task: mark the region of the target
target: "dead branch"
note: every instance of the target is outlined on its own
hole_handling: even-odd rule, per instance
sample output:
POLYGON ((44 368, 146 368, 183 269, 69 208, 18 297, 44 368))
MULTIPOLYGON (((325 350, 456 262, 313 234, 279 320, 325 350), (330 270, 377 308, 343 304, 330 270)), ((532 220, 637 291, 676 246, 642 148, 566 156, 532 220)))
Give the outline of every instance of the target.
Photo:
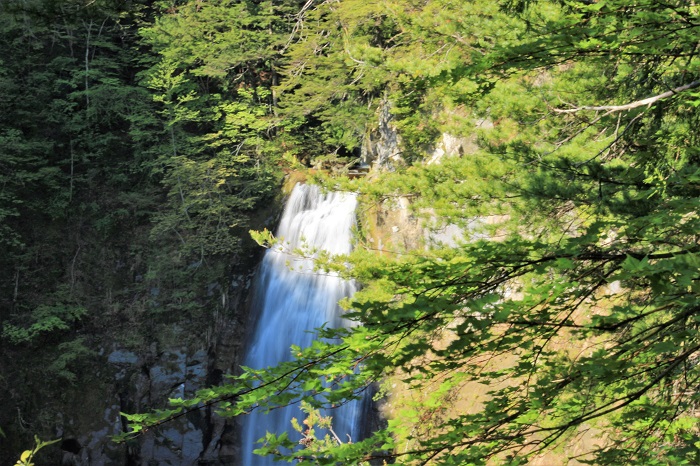
POLYGON ((696 80, 688 84, 677 87, 661 94, 633 102, 624 105, 600 106, 582 106, 569 109, 553 109, 554 112, 559 113, 574 113, 585 110, 598 111, 605 111, 609 113, 628 110, 644 106, 650 106, 658 101, 672 96, 687 90, 699 87, 700 85, 700 80, 696 80))

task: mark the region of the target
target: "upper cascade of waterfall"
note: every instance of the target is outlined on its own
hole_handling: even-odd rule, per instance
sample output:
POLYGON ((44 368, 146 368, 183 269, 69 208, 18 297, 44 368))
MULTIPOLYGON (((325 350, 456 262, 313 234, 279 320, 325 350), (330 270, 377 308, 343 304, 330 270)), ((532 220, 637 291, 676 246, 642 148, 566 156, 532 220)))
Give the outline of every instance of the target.
POLYGON ((355 224, 356 197, 353 193, 337 192, 323 193, 318 186, 299 184, 293 190, 288 201, 277 231, 277 236, 283 239, 286 244, 292 248, 307 246, 322 249, 332 254, 346 254, 352 251, 352 229, 355 224))

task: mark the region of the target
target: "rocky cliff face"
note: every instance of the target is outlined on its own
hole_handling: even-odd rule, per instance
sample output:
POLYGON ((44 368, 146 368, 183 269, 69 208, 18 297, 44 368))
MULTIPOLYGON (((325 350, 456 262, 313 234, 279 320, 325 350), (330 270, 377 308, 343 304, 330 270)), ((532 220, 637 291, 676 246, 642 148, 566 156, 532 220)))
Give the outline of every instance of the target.
POLYGON ((400 147, 400 138, 393 123, 393 116, 390 111, 391 107, 390 103, 385 101, 380 106, 378 114, 378 124, 376 128, 369 131, 366 135, 361 147, 361 164, 366 167, 371 167, 375 170, 392 170, 399 164, 403 164, 400 147))
MULTIPOLYGON (((18 410, 27 437, 35 434, 44 440, 59 438, 63 441, 41 450, 35 461, 36 465, 96 466, 103 465, 126 466, 162 465, 166 466, 235 465, 238 444, 235 422, 213 415, 214 408, 197 410, 145 433, 138 438, 125 444, 115 443, 111 437, 129 430, 128 423, 121 413, 142 413, 166 407, 170 398, 189 398, 199 389, 222 383, 226 375, 236 373, 245 340, 248 317, 248 300, 255 270, 264 250, 249 240, 239 257, 215 259, 226 263, 218 268, 210 261, 212 270, 221 270, 221 274, 209 273, 213 280, 209 284, 191 286, 200 296, 185 296, 182 302, 193 301, 191 313, 181 313, 164 306, 149 307, 145 302, 156 302, 173 293, 165 279, 159 287, 146 288, 142 294, 135 291, 148 280, 132 270, 127 260, 121 261, 113 273, 126 275, 118 280, 102 275, 95 281, 119 283, 111 289, 113 309, 97 299, 92 312, 105 314, 86 333, 92 333, 84 339, 92 354, 80 360, 75 383, 56 388, 60 384, 55 380, 46 380, 40 393, 34 386, 31 393, 33 404, 18 410), (34 420, 42 415, 41 424, 34 420)), ((21 451, 32 446, 26 440, 0 425, 8 434, 5 446, 0 430, 0 456, 9 462, 17 459, 21 451)), ((256 228, 273 228, 281 202, 257 213, 256 228)), ((43 363, 43 355, 31 361, 22 356, 21 364, 36 366, 43 363)), ((110 274, 109 266, 103 266, 100 271, 110 274)))
POLYGON ((115 342, 102 349, 101 383, 84 386, 80 395, 67 407, 63 425, 56 435, 71 440, 69 445, 64 445, 60 464, 80 466, 99 465, 159 465, 182 466, 198 464, 233 465, 236 441, 231 422, 212 415, 210 409, 197 410, 152 431, 125 445, 113 443, 111 437, 129 428, 120 412, 137 413, 165 407, 169 398, 190 398, 197 390, 222 381, 225 374, 232 373, 237 364, 244 340, 246 315, 246 303, 252 276, 252 270, 246 275, 236 275, 231 278, 229 289, 220 296, 225 308, 215 314, 208 328, 193 336, 191 326, 177 324, 170 328, 169 344, 154 342, 142 350, 126 349, 115 342))

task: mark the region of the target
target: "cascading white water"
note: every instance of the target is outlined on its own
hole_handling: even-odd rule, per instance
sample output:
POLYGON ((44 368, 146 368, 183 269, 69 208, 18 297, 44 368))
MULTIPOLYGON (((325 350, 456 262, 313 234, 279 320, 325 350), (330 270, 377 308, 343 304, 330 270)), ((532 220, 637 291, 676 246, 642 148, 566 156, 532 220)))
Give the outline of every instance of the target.
MULTIPOLYGON (((355 292, 354 284, 333 275, 314 273, 312 259, 298 257, 282 252, 280 248, 274 248, 266 252, 260 268, 252 310, 255 316, 254 334, 244 359, 244 365, 253 368, 264 368, 291 359, 290 346, 307 347, 315 336, 310 331, 324 325, 336 327, 343 325, 337 301, 355 292)), ((332 193, 322 194, 318 187, 299 184, 294 189, 286 205, 276 236, 284 240, 284 250, 305 246, 326 250, 332 254, 344 254, 351 252, 351 230, 355 223, 356 197, 348 193, 332 193)), ((301 421, 303 415, 297 404, 265 413, 255 411, 244 417, 242 427, 242 466, 265 466, 274 464, 271 457, 265 458, 252 454, 256 441, 265 436, 265 432, 280 433, 291 430, 291 420, 294 416, 301 421)), ((358 403, 350 403, 334 414, 334 429, 340 438, 359 439, 357 420, 360 410, 358 403)))

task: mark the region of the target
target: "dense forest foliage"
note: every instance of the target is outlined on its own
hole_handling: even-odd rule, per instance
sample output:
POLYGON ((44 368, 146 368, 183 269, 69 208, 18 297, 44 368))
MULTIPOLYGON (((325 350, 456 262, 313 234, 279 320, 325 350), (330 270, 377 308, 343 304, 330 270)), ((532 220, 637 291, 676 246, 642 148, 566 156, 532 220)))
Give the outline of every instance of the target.
MULTIPOLYGON (((189 21, 196 18, 194 5, 188 20, 178 24, 174 11, 187 15, 189 6, 147 1, 91 1, 15 0, 0 3, 0 82, 3 113, 0 125, 0 290, 0 380, 6 394, 0 419, 1 457, 8 458, 30 444, 34 433, 46 438, 64 430, 72 413, 65 413, 66 404, 84 395, 83 387, 109 383, 110 369, 103 364, 112 343, 137 351, 160 339, 175 324, 204 329, 219 309, 231 270, 250 268, 249 220, 260 214, 279 193, 281 150, 271 145, 272 67, 280 37, 287 37, 284 20, 271 21, 279 12, 263 5, 241 4, 237 10, 212 3, 206 22, 218 20, 207 30, 189 21), (225 45, 205 56, 174 49, 173 30, 185 34, 201 33, 201 41, 225 40, 225 45), (233 38, 256 44, 257 50, 241 45, 231 48, 233 38), (249 37, 239 38, 241 30, 249 31, 249 37)), ((193 43, 177 41, 187 48, 193 43)))
POLYGON ((299 445, 293 434, 269 435, 259 453, 295 458, 298 464, 358 464, 372 460, 411 464, 522 464, 556 451, 557 458, 597 464, 695 464, 700 462, 699 398, 699 243, 700 5, 688 0, 389 0, 377 3, 354 0, 262 1, 208 0, 11 0, 0 5, 1 152, 0 240, 3 244, 0 353, 4 362, 0 374, 10 409, 0 416, 0 431, 47 430, 60 408, 43 402, 54 384, 85 384, 80 361, 97 357, 95 336, 120 322, 148 318, 155 327, 114 337, 147 341, 177 313, 205 323, 217 299, 202 291, 248 254, 245 233, 252 219, 277 195, 282 173, 290 167, 332 168, 316 177, 330 188, 357 191, 363 204, 355 253, 347 257, 319 257, 319 266, 356 280, 363 289, 344 304, 356 327, 323 330, 316 345, 296 351, 296 360, 263 370, 248 369, 227 384, 203 390, 193 400, 174 400, 171 410, 131 417, 133 432, 202 406, 216 405, 225 417, 303 400, 309 410, 344 403, 373 386, 400 408, 385 428, 362 440, 340 444, 328 438, 299 445), (418 237, 419 250, 396 242, 377 247, 375 213, 409 199, 412 215, 426 232, 456 225, 463 237, 446 243, 418 237), (341 173, 367 151, 381 113, 388 110, 401 141, 396 156, 363 179, 344 179, 341 173), (463 150, 435 162, 430 152, 446 134, 464 141, 463 150))

